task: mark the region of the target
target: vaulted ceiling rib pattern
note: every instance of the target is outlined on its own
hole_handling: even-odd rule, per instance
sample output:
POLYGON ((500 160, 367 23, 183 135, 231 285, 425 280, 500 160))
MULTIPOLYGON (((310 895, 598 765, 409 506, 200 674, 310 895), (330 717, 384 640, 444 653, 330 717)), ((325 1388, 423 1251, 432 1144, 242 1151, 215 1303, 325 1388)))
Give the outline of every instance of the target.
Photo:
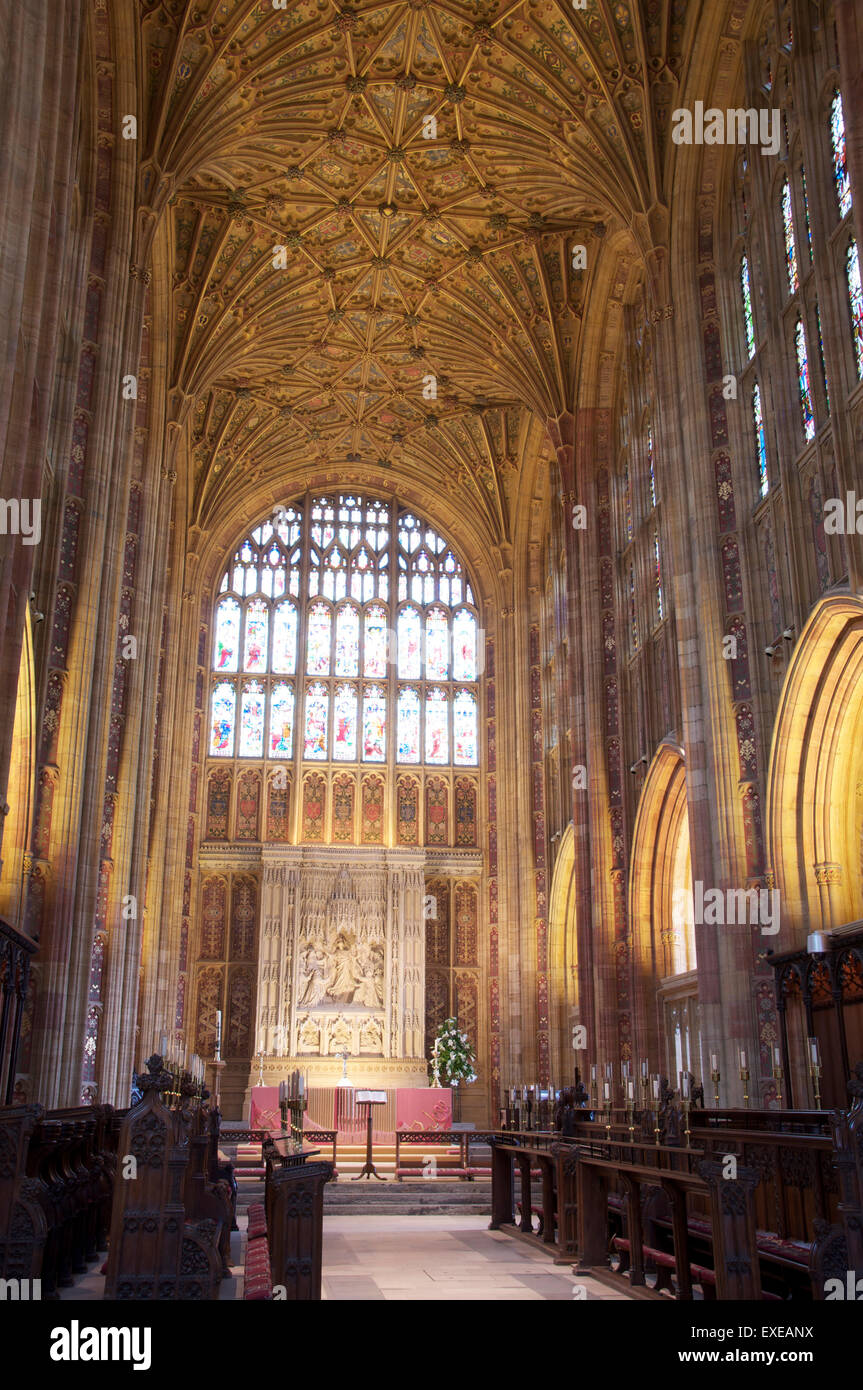
POLYGON ((173 310, 172 385, 192 412, 195 515, 210 511, 236 469, 283 468, 301 460, 416 468, 441 488, 472 487, 498 533, 504 535, 526 412, 549 418, 571 407, 580 328, 590 275, 608 226, 623 227, 656 202, 688 0, 590 0, 584 12, 561 0, 430 4, 422 0, 373 0, 349 8, 324 0, 192 2, 165 2, 144 7, 142 62, 148 99, 142 136, 142 202, 170 220, 173 310), (588 246, 588 272, 572 269, 572 244, 588 246))

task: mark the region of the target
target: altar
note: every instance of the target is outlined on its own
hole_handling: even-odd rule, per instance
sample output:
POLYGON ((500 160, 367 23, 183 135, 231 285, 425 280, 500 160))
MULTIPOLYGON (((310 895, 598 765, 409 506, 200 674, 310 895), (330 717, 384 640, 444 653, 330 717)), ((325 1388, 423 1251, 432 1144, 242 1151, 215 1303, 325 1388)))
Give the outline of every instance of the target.
MULTIPOLYGON (((452 1092, 449 1087, 420 1087, 383 1088, 387 1096, 386 1103, 374 1117, 375 1135, 390 1136, 397 1130, 426 1131, 447 1131, 452 1126, 452 1092)), ((354 1140, 364 1132, 365 1114, 355 1101, 355 1091, 362 1088, 350 1086, 310 1087, 307 1092, 308 1103, 304 1118, 304 1129, 337 1129, 340 1139, 354 1140)), ((277 1085, 252 1088, 248 1128, 280 1132, 281 1126, 277 1085)))

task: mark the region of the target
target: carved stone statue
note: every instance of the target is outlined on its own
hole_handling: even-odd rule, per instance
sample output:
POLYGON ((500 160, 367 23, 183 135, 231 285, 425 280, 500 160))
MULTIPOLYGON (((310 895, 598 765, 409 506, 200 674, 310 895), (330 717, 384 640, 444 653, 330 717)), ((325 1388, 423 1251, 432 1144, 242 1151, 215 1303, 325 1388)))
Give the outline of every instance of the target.
POLYGON ((331 1025, 328 1043, 328 1051, 330 1055, 349 1050, 352 1043, 352 1029, 345 1019, 339 1017, 331 1025))
POLYGON ((320 1029, 313 1019, 307 1017, 300 1027, 298 1047, 301 1051, 318 1052, 320 1044, 320 1029))
POLYGON ((299 1006, 314 1006, 322 1002, 326 996, 326 972, 328 963, 325 948, 309 944, 302 953, 299 977, 298 1002, 299 1006))
POLYGON ((363 1024, 360 1035, 360 1052, 379 1054, 383 1049, 383 1036, 381 1027, 377 1019, 371 1018, 363 1024))

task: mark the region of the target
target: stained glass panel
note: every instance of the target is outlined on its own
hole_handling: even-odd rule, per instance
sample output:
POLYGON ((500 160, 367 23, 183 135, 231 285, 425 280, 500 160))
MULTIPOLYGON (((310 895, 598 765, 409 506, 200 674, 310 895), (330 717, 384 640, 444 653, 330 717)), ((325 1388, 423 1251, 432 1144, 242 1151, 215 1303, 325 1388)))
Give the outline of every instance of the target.
POLYGON ((804 167, 801 163, 799 167, 800 182, 803 200, 805 223, 807 238, 807 243, 809 258, 811 263, 813 254, 810 215, 808 193, 804 167))
POLYGON ((418 679, 421 674, 421 620, 417 609, 413 607, 406 607, 399 613, 397 629, 398 655, 398 676, 404 679, 418 679))
POLYGON ((292 686, 284 682, 280 682, 273 687, 271 698, 270 723, 270 756, 274 758, 289 758, 292 754, 292 742, 294 707, 294 694, 292 686))
POLYGON ((825 362, 823 336, 820 313, 820 307, 816 300, 815 308, 816 314, 816 322, 818 333, 818 339, 819 357, 822 379, 824 385, 827 413, 830 414, 830 403, 829 386, 828 382, 825 362))
POLYGON ((454 614, 452 631, 453 635, 453 679, 461 681, 472 681, 477 679, 477 640, 476 621, 473 614, 463 609, 454 614))
POLYGON ((387 612, 383 607, 376 605, 365 612, 364 650, 363 659, 365 677, 385 677, 387 670, 387 612))
POLYGON ((240 621, 240 605, 234 598, 222 599, 217 607, 214 666, 216 671, 238 671, 238 661, 240 621))
POLYGON ((332 617, 330 608, 322 603, 316 603, 309 608, 307 639, 307 675, 330 675, 330 640, 332 617))
POLYGON ((265 707, 264 687, 259 681, 245 682, 242 688, 240 723, 239 757, 260 758, 263 754, 263 742, 265 707))
POLYGON ((759 482, 759 492, 761 497, 766 496, 769 488, 769 482, 767 468, 766 440, 761 400, 760 388, 757 382, 753 385, 752 398, 752 411, 756 442, 759 482))
POLYGON ((658 532, 655 530, 653 539, 654 583, 657 621, 662 621, 664 614, 664 603, 660 544, 658 532))
POLYGON ((420 699, 416 690, 412 688, 403 689, 398 698, 397 743, 397 761, 401 763, 418 763, 420 754, 420 699))
POLYGON ((787 178, 782 185, 781 206, 785 252, 787 282, 790 294, 796 293, 799 287, 799 273, 794 230, 791 191, 787 178))
POLYGON ((830 125, 833 162, 833 172, 840 217, 845 217, 852 207, 852 195, 847 163, 846 139, 844 117, 841 95, 838 90, 834 92, 830 110, 830 125))
POLYGON ((747 353, 749 360, 753 357, 755 350, 755 337, 754 318, 752 304, 750 276, 748 259, 746 255, 741 258, 740 273, 740 279, 747 353))
POLYGON ((438 680, 447 680, 449 671, 449 632, 446 613, 442 609, 434 608, 427 614, 426 627, 425 675, 427 679, 438 680))
POLYGON ((269 605, 261 599, 255 599, 250 602, 246 608, 243 670, 250 672, 263 672, 267 670, 269 613, 269 605))
POLYGON ((213 690, 211 712, 210 754, 214 756, 233 756, 236 695, 233 684, 225 681, 216 684, 213 690))
POLYGON ((345 605, 338 610, 336 625, 335 676, 356 677, 359 671, 359 614, 357 609, 351 605, 345 605))
POLYGON ((798 318, 795 329, 795 343, 798 371, 798 389, 803 427, 806 440, 811 440, 815 434, 815 425, 805 331, 802 319, 798 318))
POLYGON ((863 380, 863 287, 861 287, 861 273, 858 247, 856 241, 852 240, 848 248, 845 265, 850 308, 856 369, 858 380, 863 380))
POLYGON ((477 704, 474 695, 470 691, 461 690, 456 693, 453 703, 453 725, 454 763, 458 765, 475 765, 477 761, 477 704))
POLYGON ((319 681, 309 686, 306 695, 304 739, 304 758, 322 760, 327 758, 327 732, 329 697, 327 687, 319 681))
POLYGON ((648 469, 648 476, 650 503, 651 508, 656 507, 657 499, 655 473, 654 451, 652 426, 648 424, 647 435, 648 469))
POLYGON ((279 674, 294 674, 296 669, 297 637, 297 610, 294 604, 289 601, 284 601, 275 608, 273 635, 273 651, 272 670, 279 674))
POLYGON ((333 758, 342 761, 354 761, 357 756, 357 693, 355 685, 339 684, 335 689, 334 703, 333 758))
POLYGON ((364 688, 363 699, 363 760, 368 761, 385 761, 386 701, 384 689, 376 684, 364 688))
POLYGON ((433 689, 426 693, 425 742, 425 762, 429 764, 446 764, 449 760, 448 705, 446 693, 439 689, 433 689))

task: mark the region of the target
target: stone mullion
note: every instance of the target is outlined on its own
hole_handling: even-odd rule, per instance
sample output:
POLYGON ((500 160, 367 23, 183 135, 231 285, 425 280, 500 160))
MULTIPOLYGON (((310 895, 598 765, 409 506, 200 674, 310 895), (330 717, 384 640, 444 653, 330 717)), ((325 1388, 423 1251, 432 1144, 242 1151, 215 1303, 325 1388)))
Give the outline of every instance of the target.
MULTIPOLYGON (((576 655, 581 646, 577 620, 579 612, 583 562, 579 538, 591 534, 577 530, 572 526, 573 507, 579 504, 575 483, 572 418, 567 416, 558 421, 553 436, 561 475, 566 564, 565 584, 569 659, 565 675, 567 692, 567 726, 570 731, 571 766, 565 771, 570 780, 570 803, 573 829, 573 897, 575 906, 578 1016, 588 1033, 585 1056, 575 1061, 583 1069, 584 1058, 597 1057, 596 1018, 594 995, 591 872, 591 843, 590 806, 587 776, 590 760, 588 755, 584 666, 581 661, 576 668, 576 655), (585 768, 585 784, 583 788, 573 786, 575 766, 585 768)), ((564 1054, 569 1039, 564 1037, 559 1041, 564 1054)))
MULTIPOLYGON (((486 742, 485 756, 486 852, 486 884, 489 932, 488 978, 488 1034, 489 1086, 492 1116, 496 1113, 501 1083, 499 907, 499 890, 497 842, 496 676, 495 669, 495 637, 486 633, 484 695, 485 703, 484 735, 486 742)), ((447 989, 451 988, 450 979, 451 973, 447 970, 447 989)))
POLYGON ((498 876, 499 898, 498 950, 501 986, 500 1010, 503 1080, 515 1067, 516 1058, 526 1067, 532 1064, 531 1040, 534 1030, 530 998, 523 986, 535 964, 531 958, 529 933, 522 927, 527 899, 521 869, 530 862, 525 823, 530 820, 527 783, 517 770, 529 762, 528 702, 519 700, 526 682, 518 680, 518 672, 527 670, 526 645, 516 627, 514 608, 508 604, 498 610, 503 621, 498 628, 496 658, 498 767, 503 770, 503 781, 498 773, 496 843, 489 847, 489 875, 498 876), (504 864, 498 867, 498 845, 512 846, 512 853, 504 856, 504 864))

